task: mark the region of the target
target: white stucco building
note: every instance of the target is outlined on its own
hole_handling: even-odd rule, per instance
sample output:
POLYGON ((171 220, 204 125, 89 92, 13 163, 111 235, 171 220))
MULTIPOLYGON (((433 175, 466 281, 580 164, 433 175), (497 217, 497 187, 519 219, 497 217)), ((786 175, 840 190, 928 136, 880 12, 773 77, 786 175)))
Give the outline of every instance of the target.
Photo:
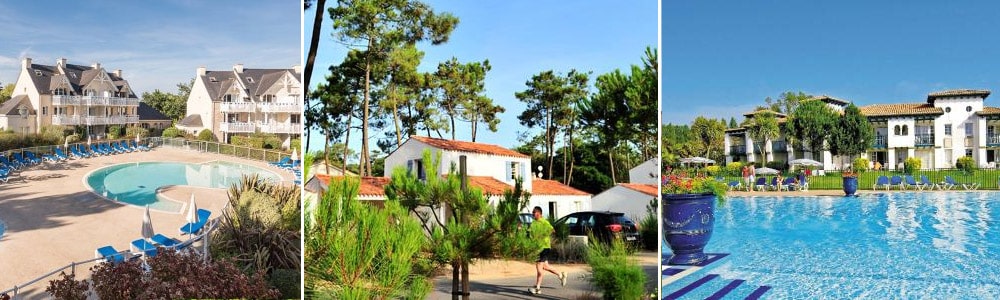
POLYGON ((636 166, 629 170, 629 183, 650 184, 654 185, 659 183, 659 158, 654 157, 636 166))
POLYGON ((176 127, 195 135, 204 129, 210 129, 219 141, 229 142, 230 137, 237 135, 247 136, 255 132, 272 133, 283 139, 286 147, 291 139, 299 137, 302 131, 302 114, 303 108, 301 70, 299 66, 288 69, 245 69, 242 64, 235 64, 231 70, 217 71, 210 71, 203 67, 197 68, 194 84, 187 102, 186 114, 176 127))
POLYGON ((640 222, 648 213, 646 208, 650 201, 658 197, 658 190, 656 184, 621 183, 594 196, 592 200, 592 206, 594 211, 608 211, 621 212, 628 216, 635 222, 640 222))
MULTIPOLYGON (((960 89, 928 93, 925 102, 869 105, 859 107, 860 111, 874 125, 875 139, 866 154, 870 161, 881 163, 885 169, 899 169, 903 161, 910 157, 920 158, 924 169, 952 168, 959 157, 969 156, 981 167, 995 167, 1000 146, 1000 108, 986 106, 984 102, 991 92, 987 90, 960 89)), ((820 153, 810 153, 795 149, 786 143, 782 136, 764 146, 769 149, 767 160, 789 161, 798 158, 809 158, 822 162, 826 170, 840 169, 851 162, 845 159, 835 158, 827 150, 820 153)), ((726 130, 725 145, 726 161, 760 161, 761 150, 754 146, 744 127, 726 130)), ((848 102, 822 95, 811 100, 823 101, 841 112, 848 102)), ((759 112, 753 112, 744 115, 750 119, 759 112)), ((779 114, 779 122, 784 122, 784 116, 779 114)))

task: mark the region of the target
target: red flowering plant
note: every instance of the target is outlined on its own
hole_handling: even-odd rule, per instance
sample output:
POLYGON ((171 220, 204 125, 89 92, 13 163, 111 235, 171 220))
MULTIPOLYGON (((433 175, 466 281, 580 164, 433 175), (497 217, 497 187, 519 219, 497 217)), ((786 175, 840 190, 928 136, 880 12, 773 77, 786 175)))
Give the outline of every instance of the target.
POLYGON ((842 177, 847 178, 857 178, 859 174, 856 172, 851 168, 848 168, 844 170, 842 174, 842 177))
POLYGON ((670 174, 663 177, 662 190, 662 194, 702 194, 709 193, 714 194, 720 203, 724 201, 727 188, 726 184, 720 181, 702 175, 690 176, 684 173, 678 174, 670 174))

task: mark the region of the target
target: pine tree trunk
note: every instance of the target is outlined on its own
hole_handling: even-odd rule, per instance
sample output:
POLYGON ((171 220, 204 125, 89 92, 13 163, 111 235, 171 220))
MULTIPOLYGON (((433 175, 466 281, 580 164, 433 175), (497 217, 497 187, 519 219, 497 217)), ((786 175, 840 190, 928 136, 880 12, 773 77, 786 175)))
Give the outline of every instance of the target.
POLYGON ((612 184, 617 184, 616 174, 615 170, 615 166, 613 158, 613 153, 612 149, 607 149, 608 152, 609 168, 611 172, 612 182, 612 184))
MULTIPOLYGON (((369 124, 370 78, 371 66, 370 62, 366 61, 365 68, 365 78, 364 97, 362 111, 363 109, 362 124, 362 139, 361 160, 359 163, 359 176, 364 177, 369 175, 370 171, 367 169, 368 165, 368 157, 369 151, 368 146, 369 132, 368 134, 369 124)), ((370 39, 369 42, 368 49, 372 49, 373 43, 370 39)), ((368 54, 369 58, 370 61, 370 54, 368 54)))

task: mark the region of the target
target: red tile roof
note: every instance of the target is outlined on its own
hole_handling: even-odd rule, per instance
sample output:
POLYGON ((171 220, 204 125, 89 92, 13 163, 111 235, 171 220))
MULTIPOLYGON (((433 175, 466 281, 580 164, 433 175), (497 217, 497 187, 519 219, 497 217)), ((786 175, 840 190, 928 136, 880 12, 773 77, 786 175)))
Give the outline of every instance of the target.
POLYGON ((640 184, 626 183, 622 183, 618 185, 652 196, 658 196, 658 189, 657 185, 653 184, 640 184))
POLYGON ((982 111, 975 113, 978 115, 984 116, 989 115, 1000 115, 1000 108, 994 107, 984 107, 982 111))
POLYGON ((534 178, 532 182, 532 189, 531 193, 534 195, 578 195, 587 196, 592 195, 588 193, 563 184, 557 181, 534 178))
MULTIPOLYGON (((389 182, 391 178, 381 177, 362 177, 360 180, 359 195, 364 196, 384 196, 384 188, 389 182)), ((324 186, 329 186, 331 178, 342 178, 345 176, 331 176, 323 174, 315 174, 316 178, 320 180, 324 186)))
POLYGON ((950 90, 940 91, 929 93, 927 99, 927 103, 932 103, 934 99, 938 98, 956 96, 982 96, 984 99, 990 95, 990 90, 961 89, 956 89, 954 90, 950 90))
POLYGON ((445 150, 502 156, 506 156, 522 158, 530 158, 529 156, 510 149, 495 145, 481 143, 461 141, 441 139, 419 136, 411 136, 411 138, 437 148, 445 150))
POLYGON ((940 115, 944 113, 943 109, 939 107, 935 107, 931 104, 919 103, 903 103, 901 104, 876 104, 859 107, 861 114, 868 117, 881 116, 903 116, 926 115, 940 115))

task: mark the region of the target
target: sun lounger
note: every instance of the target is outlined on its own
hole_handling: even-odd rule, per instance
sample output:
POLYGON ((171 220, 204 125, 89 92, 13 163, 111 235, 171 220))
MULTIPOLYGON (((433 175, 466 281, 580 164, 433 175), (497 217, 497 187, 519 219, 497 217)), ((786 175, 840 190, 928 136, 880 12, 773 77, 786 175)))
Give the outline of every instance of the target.
POLYGON ((66 155, 64 151, 60 148, 55 148, 54 153, 53 155, 59 159, 60 160, 69 160, 69 156, 66 155))
POLYGON ((955 182, 953 178, 950 176, 945 175, 945 182, 950 185, 951 185, 952 188, 956 186, 961 186, 966 190, 974 190, 978 189, 979 185, 978 183, 959 183, 955 182))
POLYGON ((161 234, 156 234, 150 239, 152 240, 154 244, 163 246, 164 247, 168 248, 172 248, 180 244, 181 243, 179 240, 165 236, 161 234))
POLYGON ((106 155, 108 154, 98 147, 96 144, 91 144, 90 147, 90 151, 95 155, 106 155))
POLYGON ((755 182, 754 187, 758 190, 762 191, 766 189, 767 186, 766 179, 765 177, 758 177, 755 182))
POLYGON ((118 149, 121 153, 125 153, 132 152, 130 149, 124 146, 123 146, 121 141, 117 142, 114 143, 114 144, 117 150, 118 149))
POLYGON ((887 191, 889 188, 889 179, 888 177, 884 175, 880 175, 877 179, 875 183, 873 185, 873 190, 876 190, 881 187, 886 189, 887 191))
POLYGON ((0 182, 6 183, 7 182, 8 182, 10 174, 12 173, 11 169, 3 168, 4 169, 0 169, 0 182))
POLYGON ((136 240, 132 241, 130 246, 132 252, 139 252, 147 256, 151 257, 157 255, 157 249, 155 245, 144 239, 141 238, 136 240))
POLYGON ((896 187, 900 189, 901 190, 906 188, 903 184, 903 178, 898 175, 893 175, 890 179, 889 186, 892 187, 896 187))
POLYGON ((916 180, 910 175, 906 175, 905 177, 904 188, 907 187, 912 187, 915 189, 919 190, 923 190, 924 186, 922 183, 916 182, 916 180))
POLYGON ((790 178, 785 178, 782 183, 782 188, 787 191, 797 190, 798 186, 796 182, 796 179, 792 177, 788 177, 790 178))
POLYGON ((121 252, 117 250, 112 246, 108 245, 95 250, 95 258, 103 258, 103 262, 111 262, 112 264, 116 264, 125 261, 125 255, 121 252))
POLYGON ((284 157, 283 157, 277 162, 269 162, 269 164, 274 166, 279 167, 286 165, 290 165, 291 161, 290 157, 286 156, 284 157))
POLYGON ((131 142, 136 149, 143 151, 150 151, 150 148, 146 146, 143 145, 139 145, 137 142, 133 141, 131 142))
POLYGON ((198 222, 184 224, 180 229, 181 235, 190 234, 196 234, 202 230, 208 221, 211 215, 211 211, 203 209, 197 209, 198 222))
POLYGON ((926 189, 932 189, 939 188, 937 184, 932 183, 926 175, 921 175, 921 183, 925 188, 926 189))
MULTIPOLYGON (((731 180, 733 181, 729 181, 727 185, 730 191, 736 190, 740 188, 742 184, 740 183, 742 182, 735 180, 731 180)), ((297 180, 295 181, 300 181, 298 180, 297 180)))

